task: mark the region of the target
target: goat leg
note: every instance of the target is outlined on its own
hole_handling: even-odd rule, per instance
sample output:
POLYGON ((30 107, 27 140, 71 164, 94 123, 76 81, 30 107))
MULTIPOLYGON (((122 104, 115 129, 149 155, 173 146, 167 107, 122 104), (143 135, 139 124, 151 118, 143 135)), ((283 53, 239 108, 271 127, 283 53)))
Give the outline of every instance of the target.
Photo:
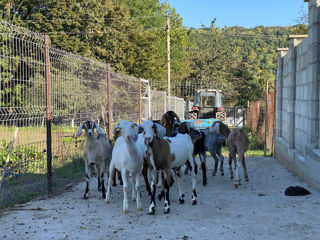
POLYGON ((155 208, 156 204, 155 197, 156 189, 156 185, 152 179, 151 186, 151 197, 149 209, 149 214, 155 214, 155 208))
POLYGON ((241 161, 244 172, 244 175, 245 181, 249 181, 248 176, 246 165, 245 160, 244 154, 243 153, 241 161))
POLYGON ((151 196, 151 190, 148 178, 148 163, 144 162, 143 167, 142 173, 145 183, 146 191, 147 191, 149 196, 151 196))
POLYGON ((230 152, 229 154, 229 158, 228 163, 229 165, 230 179, 233 179, 233 175, 232 164, 232 158, 233 158, 230 152))
POLYGON ((101 184, 102 188, 101 186, 102 195, 102 199, 105 199, 106 198, 106 194, 104 182, 104 174, 102 171, 101 178, 101 184))

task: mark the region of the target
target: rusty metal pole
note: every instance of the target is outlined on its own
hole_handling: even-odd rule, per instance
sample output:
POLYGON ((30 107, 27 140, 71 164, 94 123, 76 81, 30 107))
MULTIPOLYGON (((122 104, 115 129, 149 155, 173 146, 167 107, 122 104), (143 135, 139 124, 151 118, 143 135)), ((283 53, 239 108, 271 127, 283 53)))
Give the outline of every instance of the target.
POLYGON ((111 95, 111 70, 110 63, 107 63, 107 86, 108 104, 108 136, 111 141, 112 137, 112 117, 111 106, 112 102, 111 95))
POLYGON ((50 71, 50 67, 49 46, 49 39, 48 35, 45 35, 45 46, 44 51, 45 69, 45 73, 46 95, 46 121, 47 153, 47 189, 49 194, 53 193, 52 192, 52 143, 51 126, 51 122, 52 118, 51 113, 51 88, 50 71))
POLYGON ((141 78, 139 78, 139 118, 138 123, 141 124, 142 118, 142 92, 140 91, 142 91, 141 87, 142 88, 141 84, 142 84, 141 78))

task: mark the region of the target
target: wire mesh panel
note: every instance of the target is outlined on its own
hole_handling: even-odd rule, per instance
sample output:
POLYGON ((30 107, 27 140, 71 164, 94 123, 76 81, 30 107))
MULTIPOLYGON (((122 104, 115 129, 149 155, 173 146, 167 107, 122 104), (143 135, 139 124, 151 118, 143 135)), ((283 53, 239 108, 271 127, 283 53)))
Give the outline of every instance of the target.
POLYGON ((118 123, 120 119, 124 119, 135 122, 139 122, 139 99, 140 95, 139 84, 139 79, 134 77, 129 76, 113 72, 112 71, 111 77, 111 81, 112 111, 112 118, 113 126, 118 123))
POLYGON ((105 114, 108 108, 107 103, 107 65, 99 62, 88 59, 54 48, 50 48, 50 63, 51 95, 52 134, 52 143, 53 187, 58 187, 66 184, 65 178, 70 178, 70 173, 67 168, 74 168, 73 173, 77 173, 74 177, 75 179, 78 175, 84 176, 82 171, 75 171, 81 169, 82 164, 75 160, 78 155, 84 150, 84 137, 75 139, 75 134, 80 124, 88 120, 92 120, 101 125, 101 127, 106 127, 105 122, 105 114))
POLYGON ((167 111, 167 96, 165 92, 163 91, 151 91, 151 115, 153 120, 160 120, 165 112, 167 111))
POLYGON ((14 134, 15 128, 19 129, 16 141, 12 150, 10 160, 7 164, 5 169, 1 167, 1 180, 2 182, 0 207, 3 203, 3 200, 10 200, 16 198, 24 199, 35 192, 42 191, 43 185, 46 186, 46 182, 38 181, 46 172, 46 163, 45 159, 46 153, 46 131, 44 118, 46 114, 45 91, 45 84, 44 75, 45 71, 44 58, 44 36, 40 34, 35 33, 23 28, 14 26, 0 20, 0 130, 0 166, 4 166, 7 157, 9 153, 10 142, 14 134), (7 178, 5 182, 3 181, 5 173, 7 178), (23 188, 20 184, 23 183, 23 188))

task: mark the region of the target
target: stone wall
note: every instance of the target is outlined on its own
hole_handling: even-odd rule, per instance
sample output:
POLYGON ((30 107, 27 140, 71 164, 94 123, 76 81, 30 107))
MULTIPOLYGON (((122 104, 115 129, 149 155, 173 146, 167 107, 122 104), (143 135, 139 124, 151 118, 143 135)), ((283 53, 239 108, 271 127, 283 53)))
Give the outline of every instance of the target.
POLYGON ((320 119, 319 121, 320 109, 319 99, 320 91, 319 87, 320 85, 320 0, 303 0, 309 4, 308 32, 308 36, 294 35, 289 37, 289 48, 285 49, 279 49, 276 82, 276 88, 277 94, 276 103, 276 126, 275 149, 275 156, 277 160, 284 164, 292 171, 302 179, 320 191, 320 119))

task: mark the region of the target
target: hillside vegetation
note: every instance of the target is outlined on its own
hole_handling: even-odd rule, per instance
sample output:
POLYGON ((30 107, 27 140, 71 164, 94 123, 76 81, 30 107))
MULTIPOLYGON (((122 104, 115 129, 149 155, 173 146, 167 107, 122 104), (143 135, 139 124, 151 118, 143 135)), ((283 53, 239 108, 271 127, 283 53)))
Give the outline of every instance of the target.
POLYGON ((249 101, 253 101, 262 97, 264 92, 264 85, 267 80, 273 88, 275 79, 277 55, 276 48, 288 46, 288 35, 306 33, 306 25, 301 25, 286 27, 268 27, 260 26, 250 29, 235 26, 227 28, 216 28, 214 19, 210 27, 198 29, 189 29, 183 26, 183 20, 173 7, 165 1, 153 0, 94 0, 90 1, 80 0, 54 0, 50 1, 42 0, 17 0, 13 1, 0 1, 0 19, 23 26, 38 32, 48 33, 53 46, 68 51, 105 62, 110 62, 113 70, 138 77, 152 80, 160 90, 166 90, 167 65, 166 60, 166 14, 171 18, 171 75, 173 87, 190 83, 197 84, 223 89, 226 105, 244 105, 249 101))

